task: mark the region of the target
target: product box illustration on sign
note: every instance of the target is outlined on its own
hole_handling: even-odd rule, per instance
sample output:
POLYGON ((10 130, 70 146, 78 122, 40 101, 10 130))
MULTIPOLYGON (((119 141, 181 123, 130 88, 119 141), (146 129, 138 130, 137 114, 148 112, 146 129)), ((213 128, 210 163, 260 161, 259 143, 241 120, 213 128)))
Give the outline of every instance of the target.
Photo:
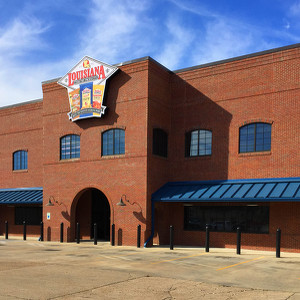
POLYGON ((75 121, 81 119, 95 117, 101 117, 105 112, 106 106, 103 105, 103 100, 106 82, 106 80, 116 72, 118 68, 96 60, 87 56, 85 56, 80 62, 57 82, 68 89, 70 108, 69 116, 70 120, 75 121))

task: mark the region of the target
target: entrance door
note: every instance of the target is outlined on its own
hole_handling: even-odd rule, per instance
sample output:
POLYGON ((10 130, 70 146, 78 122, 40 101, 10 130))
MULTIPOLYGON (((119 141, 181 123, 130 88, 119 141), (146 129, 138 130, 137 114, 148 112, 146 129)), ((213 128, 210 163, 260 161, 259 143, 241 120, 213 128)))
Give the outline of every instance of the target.
POLYGON ((110 209, 108 201, 104 194, 98 190, 94 189, 92 191, 92 202, 91 209, 92 207, 91 218, 91 238, 94 238, 94 223, 98 224, 97 225, 97 236, 99 240, 105 240, 109 241, 110 239, 110 209))

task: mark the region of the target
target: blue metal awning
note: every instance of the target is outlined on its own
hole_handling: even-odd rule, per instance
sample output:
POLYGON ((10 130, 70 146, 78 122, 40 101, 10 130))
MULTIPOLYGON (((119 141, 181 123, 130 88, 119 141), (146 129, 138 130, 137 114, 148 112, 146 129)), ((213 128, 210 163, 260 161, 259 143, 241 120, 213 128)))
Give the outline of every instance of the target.
POLYGON ((281 178, 259 179, 230 180, 216 181, 198 181, 176 182, 169 182, 152 194, 152 201, 157 202, 221 202, 225 201, 230 202, 251 202, 296 201, 300 201, 300 177, 295 178, 281 178))
POLYGON ((26 188, 4 189, 0 189, 0 205, 3 204, 8 204, 12 205, 13 204, 17 205, 30 204, 42 204, 43 202, 43 188, 41 187, 36 187, 34 188, 26 188))

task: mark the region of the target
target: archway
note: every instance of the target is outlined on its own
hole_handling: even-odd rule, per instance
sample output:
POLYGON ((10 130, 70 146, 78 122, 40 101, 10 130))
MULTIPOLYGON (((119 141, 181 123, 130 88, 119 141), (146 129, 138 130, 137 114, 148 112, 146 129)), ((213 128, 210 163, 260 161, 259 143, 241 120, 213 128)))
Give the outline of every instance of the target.
POLYGON ((100 190, 93 188, 89 188, 80 193, 79 198, 76 205, 75 216, 75 224, 78 223, 80 224, 80 239, 90 239, 94 238, 94 224, 97 223, 97 234, 98 240, 109 241, 110 239, 110 206, 108 200, 104 194, 100 190))

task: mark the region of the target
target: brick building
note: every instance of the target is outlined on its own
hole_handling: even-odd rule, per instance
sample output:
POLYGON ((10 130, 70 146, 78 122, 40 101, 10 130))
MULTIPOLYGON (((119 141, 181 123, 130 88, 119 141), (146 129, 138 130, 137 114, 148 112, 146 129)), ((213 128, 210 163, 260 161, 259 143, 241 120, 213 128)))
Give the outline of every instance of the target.
POLYGON ((169 226, 173 225, 175 230, 174 241, 177 245, 203 246, 205 241, 205 227, 209 226, 211 233, 211 247, 235 247, 237 226, 242 229, 242 248, 269 250, 275 249, 276 228, 280 227, 282 231, 282 250, 300 252, 300 158, 299 154, 300 134, 299 104, 300 88, 300 44, 288 46, 171 72, 150 57, 134 60, 117 65, 118 69, 107 83, 103 100, 107 110, 101 118, 88 117, 72 122, 68 116, 70 109, 68 90, 57 83, 59 79, 42 82, 43 99, 0 108, 0 233, 4 235, 7 220, 10 235, 21 235, 23 231, 22 222, 27 221, 27 235, 40 237, 40 224, 43 219, 45 240, 59 240, 60 224, 64 222, 64 241, 74 241, 76 223, 80 223, 81 239, 90 239, 93 235, 92 224, 97 223, 99 239, 112 240, 111 224, 115 224, 115 239, 117 245, 136 245, 136 226, 141 225, 143 242, 148 244, 167 244, 169 240, 169 226))

